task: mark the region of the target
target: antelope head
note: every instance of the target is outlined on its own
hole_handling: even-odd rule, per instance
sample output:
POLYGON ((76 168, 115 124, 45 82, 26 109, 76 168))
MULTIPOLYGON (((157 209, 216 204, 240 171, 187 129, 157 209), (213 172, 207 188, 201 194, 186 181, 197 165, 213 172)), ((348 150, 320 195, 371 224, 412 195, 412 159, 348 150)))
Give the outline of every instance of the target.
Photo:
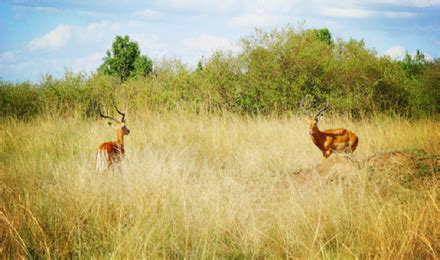
MULTIPOLYGON (((330 129, 320 131, 317 125, 322 118, 325 111, 329 109, 330 107, 328 100, 324 106, 320 108, 314 116, 309 110, 310 106, 306 106, 305 101, 306 97, 301 100, 300 108, 307 114, 309 132, 311 139, 316 146, 322 151, 324 158, 328 158, 333 152, 341 152, 350 153, 354 152, 358 144, 358 137, 352 132, 344 128, 330 129)), ((308 102, 309 104, 313 102, 308 102)))
POLYGON ((324 114, 324 112, 330 108, 330 104, 328 100, 327 101, 325 105, 313 116, 311 115, 313 115, 310 110, 311 109, 315 108, 314 106, 306 105, 306 100, 307 99, 303 98, 300 104, 300 107, 304 112, 307 118, 308 122, 309 134, 312 135, 318 132, 319 130, 317 125, 318 123, 322 118, 324 114))
POLYGON ((100 114, 102 118, 110 119, 110 121, 108 121, 108 124, 115 129, 116 129, 117 135, 118 137, 122 136, 127 135, 131 132, 130 131, 127 127, 125 123, 125 113, 123 113, 115 106, 114 106, 117 112, 122 116, 120 120, 118 120, 113 117, 107 116, 102 114, 101 110, 100 113, 100 114))

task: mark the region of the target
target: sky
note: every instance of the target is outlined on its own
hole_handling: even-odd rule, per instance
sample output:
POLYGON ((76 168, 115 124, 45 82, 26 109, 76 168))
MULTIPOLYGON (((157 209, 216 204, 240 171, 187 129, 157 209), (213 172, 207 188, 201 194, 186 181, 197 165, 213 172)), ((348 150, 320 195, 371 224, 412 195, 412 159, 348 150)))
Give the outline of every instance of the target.
POLYGON ((238 50, 238 43, 241 37, 250 35, 258 28, 268 31, 275 28, 282 28, 289 24, 295 27, 300 25, 305 28, 329 28, 334 38, 364 40, 367 47, 376 51, 378 55, 387 55, 395 59, 401 59, 407 50, 411 55, 420 49, 429 59, 440 57, 440 0, 361 0, 357 1, 343 0, 310 0, 306 1, 288 0, 154 0, 147 1, 135 0, 104 0, 100 1, 84 0, 0 0, 0 80, 16 82, 25 81, 38 82, 46 73, 61 78, 65 71, 92 73, 101 63, 106 51, 110 49, 116 35, 129 35, 132 40, 138 42, 141 52, 156 61, 166 58, 179 59, 190 67, 195 67, 201 57, 209 57, 216 50, 238 50))

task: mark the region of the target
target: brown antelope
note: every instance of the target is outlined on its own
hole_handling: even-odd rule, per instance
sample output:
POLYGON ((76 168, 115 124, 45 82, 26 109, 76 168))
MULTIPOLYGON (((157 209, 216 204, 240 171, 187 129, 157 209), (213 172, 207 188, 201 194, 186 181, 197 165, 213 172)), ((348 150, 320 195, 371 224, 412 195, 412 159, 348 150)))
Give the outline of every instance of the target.
POLYGON ((122 117, 120 121, 112 117, 103 115, 100 110, 100 114, 102 118, 106 118, 112 120, 107 123, 111 126, 116 130, 116 141, 112 142, 106 142, 99 145, 96 155, 96 168, 98 172, 102 172, 106 170, 114 163, 119 162, 123 159, 125 154, 124 145, 124 136, 129 134, 130 130, 126 127, 125 122, 125 113, 120 112, 115 105, 115 108, 122 117))
POLYGON ((351 153, 355 151, 357 147, 358 143, 358 137, 352 132, 346 129, 342 128, 335 129, 331 129, 320 131, 317 125, 320 119, 322 119, 324 111, 330 108, 329 102, 322 108, 319 111, 314 117, 310 116, 312 115, 304 106, 304 98, 301 103, 301 107, 308 117, 308 122, 309 134, 313 142, 322 152, 325 158, 329 157, 333 152, 340 152, 351 153))

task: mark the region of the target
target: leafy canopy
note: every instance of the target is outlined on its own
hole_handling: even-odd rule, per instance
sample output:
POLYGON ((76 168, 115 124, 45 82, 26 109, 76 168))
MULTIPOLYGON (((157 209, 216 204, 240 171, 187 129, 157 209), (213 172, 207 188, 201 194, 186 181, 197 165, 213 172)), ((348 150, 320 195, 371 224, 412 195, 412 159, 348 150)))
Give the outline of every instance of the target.
POLYGON ((116 36, 116 37, 112 45, 112 51, 108 50, 105 57, 103 58, 104 62, 99 68, 98 71, 103 73, 107 75, 111 75, 119 77, 123 81, 124 81, 131 77, 140 76, 145 76, 152 72, 153 65, 152 61, 148 56, 144 55, 141 56, 140 50, 137 42, 130 40, 129 36, 116 36))
POLYGON ((400 63, 401 66, 405 71, 408 77, 412 78, 413 77, 421 72, 423 67, 426 63, 425 55, 419 50, 418 49, 416 53, 413 58, 408 52, 405 53, 405 57, 403 59, 400 63))
POLYGON ((316 30, 316 33, 319 40, 329 45, 333 43, 332 38, 332 36, 329 30, 330 29, 325 28, 321 28, 323 29, 316 30))

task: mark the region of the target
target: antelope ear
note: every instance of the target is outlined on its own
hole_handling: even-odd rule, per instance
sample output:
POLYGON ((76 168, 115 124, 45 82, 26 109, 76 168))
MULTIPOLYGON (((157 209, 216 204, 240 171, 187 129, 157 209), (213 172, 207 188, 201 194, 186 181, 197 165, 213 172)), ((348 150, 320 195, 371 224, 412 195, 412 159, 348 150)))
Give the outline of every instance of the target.
POLYGON ((113 128, 115 128, 115 126, 112 122, 108 122, 109 125, 113 128))
POLYGON ((320 118, 316 118, 319 120, 317 121, 321 121, 324 116, 324 113, 320 113, 322 114, 318 117, 320 118))

